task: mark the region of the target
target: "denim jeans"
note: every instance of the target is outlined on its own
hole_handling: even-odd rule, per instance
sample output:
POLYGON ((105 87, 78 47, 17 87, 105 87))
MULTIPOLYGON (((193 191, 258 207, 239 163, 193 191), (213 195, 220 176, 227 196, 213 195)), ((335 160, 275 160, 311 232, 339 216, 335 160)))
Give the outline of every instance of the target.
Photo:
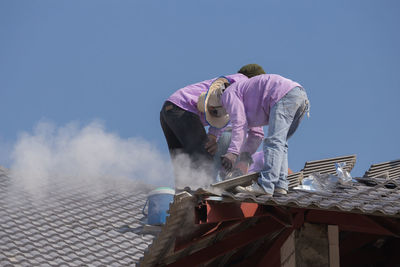
POLYGON ((304 115, 309 110, 309 102, 305 90, 300 87, 295 87, 290 91, 273 106, 270 111, 269 119, 268 134, 263 143, 264 159, 264 167, 260 174, 260 178, 258 180, 259 185, 269 194, 273 194, 275 187, 288 190, 288 183, 287 179, 288 171, 288 140, 294 133, 298 127, 304 115))
POLYGON ((231 135, 232 131, 229 127, 225 130, 224 130, 218 139, 217 145, 218 145, 217 151, 214 156, 214 172, 215 182, 220 182, 224 179, 219 175, 219 171, 220 171, 222 166, 221 163, 221 156, 227 153, 231 140, 231 135))

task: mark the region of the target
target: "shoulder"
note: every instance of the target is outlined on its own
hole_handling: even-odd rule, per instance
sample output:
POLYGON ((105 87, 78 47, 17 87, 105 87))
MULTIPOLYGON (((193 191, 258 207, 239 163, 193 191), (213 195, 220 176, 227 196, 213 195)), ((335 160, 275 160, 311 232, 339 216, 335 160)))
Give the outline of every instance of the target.
POLYGON ((233 74, 224 76, 229 79, 231 83, 239 82, 241 81, 248 80, 248 77, 240 73, 237 73, 233 74))

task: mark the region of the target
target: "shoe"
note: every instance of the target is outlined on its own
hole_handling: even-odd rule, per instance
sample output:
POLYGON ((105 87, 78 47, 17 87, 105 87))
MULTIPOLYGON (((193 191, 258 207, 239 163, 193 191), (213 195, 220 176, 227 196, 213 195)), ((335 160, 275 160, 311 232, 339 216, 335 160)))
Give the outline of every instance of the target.
POLYGON ((282 195, 286 195, 288 192, 288 191, 282 188, 276 188, 274 191, 274 193, 282 195))
POLYGON ((262 187, 257 184, 259 183, 254 182, 250 185, 245 187, 241 186, 238 186, 235 188, 237 192, 242 193, 251 193, 257 196, 258 195, 268 195, 273 196, 265 191, 262 187))

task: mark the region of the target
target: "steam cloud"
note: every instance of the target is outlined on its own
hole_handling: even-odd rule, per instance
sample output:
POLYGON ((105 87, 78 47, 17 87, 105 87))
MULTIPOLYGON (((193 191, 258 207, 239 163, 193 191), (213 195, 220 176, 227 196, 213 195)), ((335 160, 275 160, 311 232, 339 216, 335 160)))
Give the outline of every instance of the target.
POLYGON ((201 187, 206 187, 213 182, 212 177, 211 178, 204 169, 198 168, 195 169, 191 168, 191 161, 188 155, 184 154, 180 154, 175 156, 173 160, 174 164, 175 182, 177 188, 182 189, 187 186, 194 190, 201 187))
POLYGON ((122 139, 116 134, 106 132, 103 124, 99 122, 93 122, 81 128, 77 123, 71 123, 63 127, 58 128, 50 122, 39 122, 32 134, 26 132, 21 135, 12 152, 11 169, 11 174, 14 179, 30 191, 36 191, 45 183, 55 179, 59 179, 73 183, 81 181, 95 184, 102 180, 125 180, 129 179, 159 186, 173 186, 173 177, 171 164, 168 155, 164 155, 144 139, 136 138, 122 139))

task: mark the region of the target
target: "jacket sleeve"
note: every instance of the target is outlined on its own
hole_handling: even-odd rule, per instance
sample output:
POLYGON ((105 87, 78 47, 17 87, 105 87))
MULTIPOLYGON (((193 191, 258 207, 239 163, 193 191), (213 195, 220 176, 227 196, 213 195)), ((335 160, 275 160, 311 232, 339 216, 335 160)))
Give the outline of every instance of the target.
POLYGON ((252 127, 248 130, 247 134, 247 138, 240 152, 247 152, 251 155, 255 153, 260 145, 264 137, 264 133, 262 125, 258 127, 252 127))
POLYGON ((230 117, 230 121, 232 129, 231 142, 227 152, 239 155, 240 151, 245 139, 246 135, 247 127, 247 123, 244 106, 242 101, 237 94, 233 91, 226 91, 222 96, 222 103, 228 113, 230 117))

